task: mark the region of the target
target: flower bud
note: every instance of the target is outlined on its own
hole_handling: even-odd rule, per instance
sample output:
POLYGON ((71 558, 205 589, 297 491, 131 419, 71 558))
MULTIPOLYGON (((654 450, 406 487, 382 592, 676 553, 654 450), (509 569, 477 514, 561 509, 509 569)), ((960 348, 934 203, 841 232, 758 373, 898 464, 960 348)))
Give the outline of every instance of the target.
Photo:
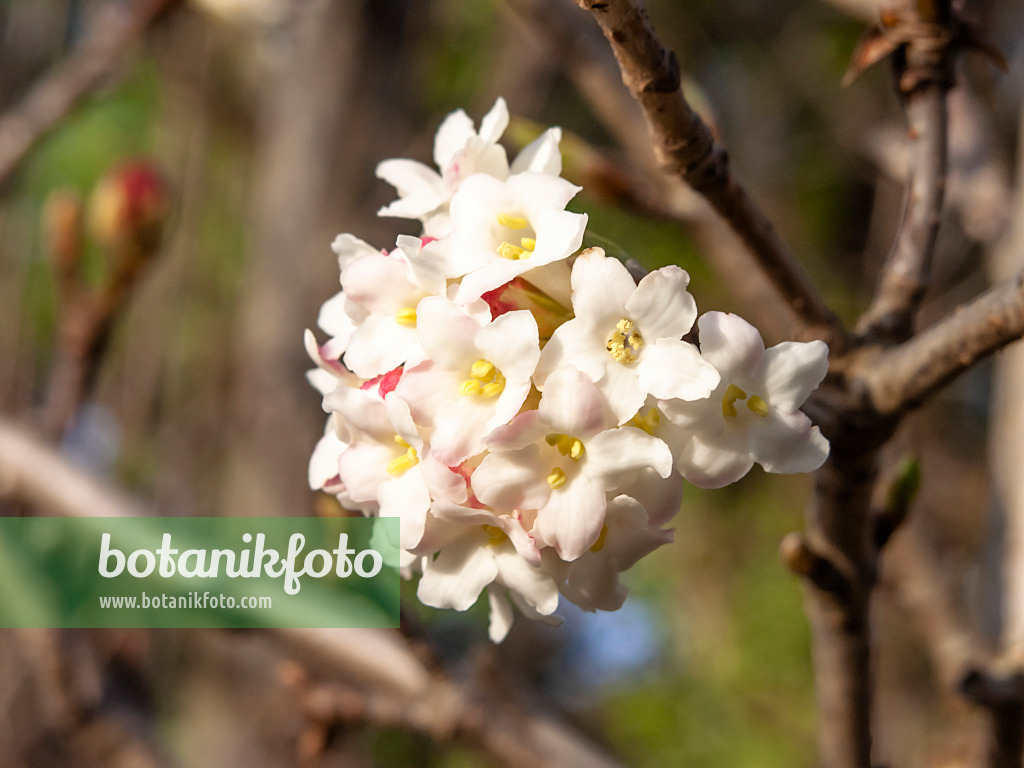
POLYGON ((171 208, 168 186, 156 167, 144 158, 119 164, 109 170, 94 190, 89 201, 89 221, 91 233, 99 245, 120 259, 151 255, 158 249, 171 208))

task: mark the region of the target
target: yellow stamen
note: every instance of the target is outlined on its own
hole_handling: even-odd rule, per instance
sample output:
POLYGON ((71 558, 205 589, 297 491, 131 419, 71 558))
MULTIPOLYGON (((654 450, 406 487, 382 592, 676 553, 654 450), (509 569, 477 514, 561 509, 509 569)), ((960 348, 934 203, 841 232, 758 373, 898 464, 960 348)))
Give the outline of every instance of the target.
POLYGON ((404 307, 396 313, 395 318, 396 322, 400 325, 408 327, 415 327, 417 320, 417 315, 415 307, 404 307))
POLYGON ((387 472, 392 475, 397 476, 419 463, 418 455, 415 449, 411 446, 402 438, 397 433, 394 437, 394 442, 401 447, 406 448, 406 453, 390 461, 385 468, 387 472))
POLYGON ((526 251, 531 252, 535 250, 536 246, 536 242, 535 238, 521 238, 520 243, 521 247, 526 251))
POLYGON ((528 228, 529 223, 526 218, 507 214, 499 214, 496 219, 500 225, 516 230, 528 228))
POLYGON ((565 485, 567 481, 567 475, 561 468, 555 467, 549 474, 546 479, 548 484, 553 491, 559 489, 565 485))
POLYGON ((747 402, 747 407, 758 416, 763 417, 767 417, 769 412, 769 407, 765 400, 756 395, 751 396, 747 402))
POLYGON ((487 546, 492 547, 502 544, 507 538, 505 533, 499 527, 488 525, 484 525, 483 528, 488 538, 488 542, 487 546))
POLYGON ((631 419, 625 425, 638 428, 653 436, 660 426, 660 413, 657 408, 651 407, 643 415, 639 412, 631 419))
POLYGON ((459 394, 466 396, 480 396, 486 399, 495 397, 503 391, 505 384, 505 378, 497 368, 489 361, 481 359, 474 362, 470 369, 470 378, 462 382, 459 387, 459 394))
POLYGON ((625 364, 631 364, 637 360, 640 350, 644 345, 643 339, 632 320, 622 318, 616 323, 616 328, 609 337, 606 344, 606 349, 616 361, 625 364))
POLYGON ((561 433, 549 433, 545 438, 546 443, 556 448, 561 455, 570 457, 573 461, 580 461, 585 453, 585 448, 583 443, 580 439, 561 433))
POLYGON ((527 251, 520 247, 506 241, 499 244, 497 248, 497 253, 500 257, 511 260, 519 260, 523 259, 527 251))
POLYGON ((604 548, 608 530, 607 524, 602 527, 602 528, 598 538, 594 544, 590 549, 591 552, 598 553, 604 548))
POLYGON ((734 418, 738 415, 734 404, 738 400, 742 400, 747 398, 747 393, 743 390, 734 384, 730 384, 727 389, 723 397, 722 403, 723 415, 734 418))

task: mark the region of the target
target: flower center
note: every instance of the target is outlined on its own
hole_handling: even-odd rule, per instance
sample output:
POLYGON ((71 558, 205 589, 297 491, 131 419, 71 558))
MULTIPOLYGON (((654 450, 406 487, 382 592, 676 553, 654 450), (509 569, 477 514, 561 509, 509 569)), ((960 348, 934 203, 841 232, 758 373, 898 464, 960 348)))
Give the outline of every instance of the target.
POLYGON ((489 361, 481 359, 473 363, 470 369, 470 378, 463 381, 459 387, 459 394, 466 396, 476 396, 488 399, 501 394, 505 385, 505 379, 501 372, 489 361))
POLYGON ((575 461, 580 461, 585 453, 584 445, 580 439, 561 433, 549 433, 545 438, 545 442, 549 445, 556 448, 561 455, 566 456, 575 461))
POLYGON ((769 411, 769 407, 766 401, 757 395, 748 396, 744 390, 734 384, 730 384, 727 388, 723 396, 722 405, 723 415, 732 418, 736 418, 738 414, 735 404, 738 400, 746 400, 746 404, 749 410, 758 416, 763 418, 768 416, 769 411))
POLYGON ((554 467, 546 479, 548 484, 552 490, 556 490, 564 486, 567 481, 567 476, 564 470, 559 467, 554 467))
POLYGON ((661 417, 657 408, 651 407, 644 413, 638 412, 625 424, 640 429, 653 437, 660 426, 661 417))
POLYGON ((411 446, 402 438, 397 433, 394 437, 395 443, 406 450, 404 454, 395 458, 388 463, 385 470, 390 474, 395 476, 399 476, 407 470, 419 463, 418 455, 415 449, 411 446))
POLYGON ((403 307, 396 313, 395 318, 396 321, 399 325, 407 327, 415 327, 417 320, 417 313, 415 307, 403 307))
POLYGON ((535 238, 527 236, 520 236, 518 232, 528 230, 529 226, 528 220, 521 216, 509 214, 499 214, 496 221, 501 227, 517 232, 515 235, 508 234, 511 239, 518 239, 519 245, 514 244, 510 239, 504 239, 498 245, 496 251, 500 257, 511 260, 519 260, 528 259, 532 254, 536 246, 535 238))
POLYGON ((503 543, 507 538, 506 534, 499 527, 490 525, 484 525, 483 529, 487 536, 488 540, 487 547, 496 547, 503 543))
POLYGON ((634 322, 623 317, 617 323, 615 329, 608 338, 606 345, 607 350, 615 360, 623 364, 630 364, 636 361, 644 344, 643 339, 639 331, 635 326, 634 322))

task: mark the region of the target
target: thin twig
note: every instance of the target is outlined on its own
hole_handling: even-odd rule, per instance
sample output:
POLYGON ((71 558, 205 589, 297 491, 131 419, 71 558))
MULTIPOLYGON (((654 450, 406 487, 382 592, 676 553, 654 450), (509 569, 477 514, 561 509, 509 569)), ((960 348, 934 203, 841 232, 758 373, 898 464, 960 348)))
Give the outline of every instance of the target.
POLYGON ((801 266, 779 237, 768 219, 752 200, 731 172, 726 151, 715 141, 707 124, 691 109, 682 92, 678 62, 674 54, 662 47, 652 31, 646 10, 641 0, 576 0, 579 5, 592 13, 612 47, 620 66, 625 84, 643 109, 657 159, 663 168, 679 176, 707 199, 743 241, 793 313, 805 326, 805 335, 823 338, 836 349, 844 345, 844 333, 840 322, 827 306, 801 266))
POLYGON ((855 370, 877 412, 885 416, 894 416, 912 409, 959 374, 967 370, 977 362, 1024 336, 1024 271, 1013 279, 993 288, 957 310, 941 321, 903 344, 861 359, 855 370))
POLYGON ((101 15, 102 19, 74 51, 40 78, 21 102, 0 118, 0 183, 4 182, 39 140, 49 133, 83 98, 103 85, 106 80, 123 62, 143 33, 159 18, 181 0, 138 0, 127 17, 106 7, 101 15))

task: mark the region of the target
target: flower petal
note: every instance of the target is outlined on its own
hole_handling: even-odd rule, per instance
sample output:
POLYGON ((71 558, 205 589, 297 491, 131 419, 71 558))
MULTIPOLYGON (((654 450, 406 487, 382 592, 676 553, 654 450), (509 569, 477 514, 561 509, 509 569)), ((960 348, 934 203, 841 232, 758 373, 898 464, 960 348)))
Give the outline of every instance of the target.
POLYGON ((551 493, 548 503, 538 511, 535 531, 543 541, 554 548, 563 560, 572 561, 581 555, 596 542, 604 522, 606 503, 605 493, 597 483, 581 473, 561 488, 551 493))
POLYGON ((641 389, 659 399, 702 400, 709 397, 719 384, 721 377, 718 370, 691 344, 678 340, 662 338, 643 348, 637 367, 638 384, 641 389))
POLYGON ((662 338, 679 339, 690 330, 697 315, 696 302, 686 289, 690 276, 678 266, 667 266, 648 274, 643 278, 626 304, 627 315, 637 323, 643 336, 649 343, 662 338))
POLYGON ((719 370, 724 378, 731 380, 739 378, 741 381, 755 371, 764 353, 764 344, 757 329, 737 315, 718 312, 707 312, 698 321, 701 355, 719 370))
POLYGON ((761 376, 765 386, 766 397, 772 407, 788 411, 794 411, 801 406, 826 375, 828 367, 828 345, 819 340, 807 343, 784 342, 766 350, 761 361, 761 376))
POLYGON ((484 587, 493 582, 498 573, 498 568, 485 536, 481 530, 480 534, 463 536, 440 551, 436 558, 425 562, 423 575, 418 586, 417 595, 424 604, 438 608, 449 608, 461 611, 467 610, 475 603, 484 587))

